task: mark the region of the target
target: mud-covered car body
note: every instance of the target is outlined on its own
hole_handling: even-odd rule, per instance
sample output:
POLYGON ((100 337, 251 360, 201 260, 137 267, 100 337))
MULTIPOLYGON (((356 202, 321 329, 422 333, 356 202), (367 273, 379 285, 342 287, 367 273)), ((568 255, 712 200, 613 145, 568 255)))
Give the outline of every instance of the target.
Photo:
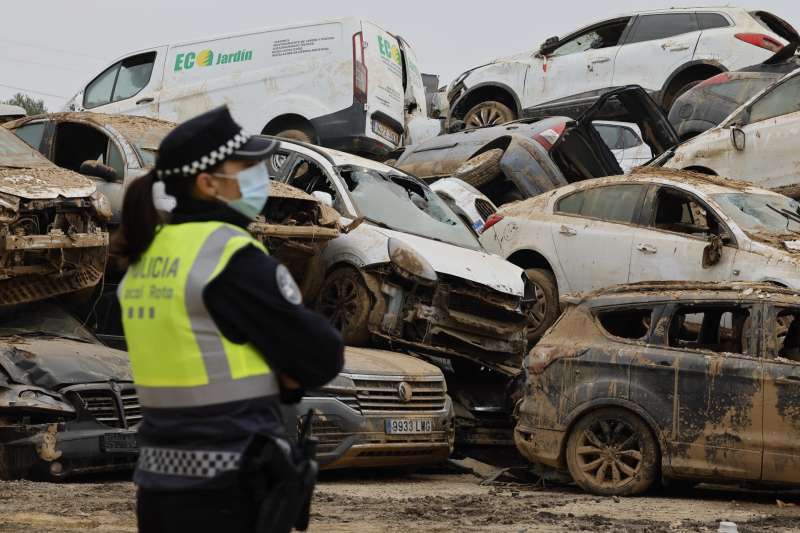
POLYGON ((415 178, 388 166, 344 153, 281 139, 278 154, 284 157, 277 179, 325 199, 342 214, 343 226, 362 218, 362 223, 347 233, 327 243, 319 255, 325 279, 319 293, 305 295, 308 301, 316 300, 323 313, 351 324, 348 318, 337 314, 338 310, 353 303, 359 312, 359 322, 369 329, 358 338, 361 343, 373 338, 385 343, 435 355, 466 357, 485 365, 507 370, 518 368, 525 348, 525 284, 521 269, 483 251, 474 235, 429 187, 415 178), (346 295, 355 285, 367 301, 363 306, 346 295), (348 271, 342 287, 332 281, 334 272, 348 271))
POLYGON ((112 214, 108 201, 88 178, 55 166, 7 130, 0 128, 0 255, 0 307, 40 299, 93 287, 99 282, 105 267, 108 244, 108 233, 105 229, 105 224, 112 214))
POLYGON ((142 417, 125 353, 104 346, 75 319, 54 303, 38 303, 0 311, 0 479, 29 478, 62 478, 77 474, 132 468, 138 455, 135 428, 142 417))
POLYGON ((358 467, 380 467, 425 465, 443 462, 449 455, 453 445, 454 431, 452 405, 442 373, 437 367, 409 355, 373 349, 346 347, 344 368, 335 379, 319 390, 308 392, 299 404, 298 413, 303 416, 310 408, 314 412, 311 435, 319 440, 318 458, 323 469, 358 467))
POLYGON ((600 493, 630 493, 645 489, 642 476, 673 478, 701 481, 746 482, 795 485, 800 483, 800 378, 799 335, 800 293, 769 285, 680 283, 624 285, 578 298, 524 361, 527 383, 514 436, 519 450, 531 461, 563 469, 568 467, 580 485, 600 493), (588 443, 580 444, 587 434, 575 434, 588 427, 588 443), (620 428, 618 437, 605 431, 620 428), (631 434, 624 426, 640 428, 631 434), (572 437, 578 445, 568 445, 572 437), (614 420, 627 423, 614 426, 614 420), (614 462, 616 467, 601 467, 614 462))
POLYGON ((447 202, 451 209, 459 215, 476 233, 480 234, 489 217, 497 211, 496 206, 485 195, 469 184, 457 178, 441 178, 431 184, 431 189, 447 202))
MULTIPOLYGON (((145 117, 84 112, 62 112, 26 117, 3 125, 58 166, 87 175, 92 179, 100 192, 104 193, 111 203, 113 212, 112 223, 119 223, 124 192, 131 181, 144 173, 155 164, 158 147, 162 139, 175 127, 174 123, 145 117), (98 173, 97 163, 106 167, 98 173), (88 167, 85 162, 93 162, 88 167)), ((159 184, 154 190, 154 198, 159 209, 170 211, 174 205, 174 200, 163 192, 163 186, 159 184)))
POLYGON ((678 138, 661 110, 640 86, 628 86, 607 93, 587 110, 573 118, 562 116, 550 117, 539 120, 522 120, 497 126, 465 130, 440 136, 407 148, 396 162, 395 167, 428 181, 450 176, 459 177, 459 168, 468 161, 492 150, 501 149, 503 153, 499 163, 500 174, 497 179, 478 185, 478 189, 498 205, 531 197, 567 184, 591 178, 623 174, 623 170, 614 154, 592 124, 596 121, 621 121, 635 124, 643 134, 643 139, 653 154, 660 154, 678 143, 678 138))

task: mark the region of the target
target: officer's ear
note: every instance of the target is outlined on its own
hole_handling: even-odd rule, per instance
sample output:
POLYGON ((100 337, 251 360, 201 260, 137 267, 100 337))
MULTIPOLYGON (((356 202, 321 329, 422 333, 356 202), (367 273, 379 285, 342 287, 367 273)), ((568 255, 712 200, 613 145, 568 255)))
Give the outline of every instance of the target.
POLYGON ((196 196, 205 199, 216 199, 219 193, 216 180, 210 173, 202 172, 195 177, 194 191, 196 196))

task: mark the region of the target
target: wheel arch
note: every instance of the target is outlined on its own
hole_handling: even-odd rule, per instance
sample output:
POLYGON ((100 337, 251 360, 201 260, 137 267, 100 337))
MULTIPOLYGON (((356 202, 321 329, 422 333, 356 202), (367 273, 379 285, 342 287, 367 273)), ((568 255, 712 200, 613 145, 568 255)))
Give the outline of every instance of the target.
POLYGON ((467 92, 456 101, 451 110, 450 114, 450 118, 462 120, 469 109, 481 102, 489 100, 495 100, 509 106, 516 114, 518 118, 521 116, 521 103, 517 94, 510 86, 499 82, 483 82, 469 88, 467 92))
POLYGON ((695 60, 683 64, 670 75, 665 82, 657 95, 657 101, 662 108, 666 109, 666 103, 671 104, 676 91, 686 83, 693 81, 707 79, 718 74, 729 71, 726 67, 717 61, 711 60, 695 60))
POLYGON ((547 270, 552 273, 556 280, 556 285, 557 292, 562 285, 563 281, 560 271, 555 268, 552 263, 545 255, 538 251, 527 248, 523 248, 515 251, 506 258, 506 260, 519 267, 525 270, 532 268, 541 268, 547 270))
POLYGON ((285 113, 272 118, 262 129, 261 134, 270 135, 274 135, 279 132, 286 129, 302 129, 310 133, 315 143, 318 143, 318 135, 315 128, 310 120, 300 114, 294 113, 285 113))

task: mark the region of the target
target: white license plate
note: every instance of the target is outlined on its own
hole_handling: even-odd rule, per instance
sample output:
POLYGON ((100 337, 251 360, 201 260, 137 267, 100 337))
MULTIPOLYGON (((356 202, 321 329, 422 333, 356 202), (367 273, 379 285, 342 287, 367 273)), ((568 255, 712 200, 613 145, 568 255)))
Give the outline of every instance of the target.
POLYGON ((397 419, 387 419, 385 422, 385 432, 388 434, 427 434, 432 433, 432 427, 433 423, 432 419, 416 418, 399 418, 397 419))
POLYGON ((396 132, 387 126, 373 118, 372 123, 372 129, 374 133, 394 144, 399 146, 400 135, 396 132))

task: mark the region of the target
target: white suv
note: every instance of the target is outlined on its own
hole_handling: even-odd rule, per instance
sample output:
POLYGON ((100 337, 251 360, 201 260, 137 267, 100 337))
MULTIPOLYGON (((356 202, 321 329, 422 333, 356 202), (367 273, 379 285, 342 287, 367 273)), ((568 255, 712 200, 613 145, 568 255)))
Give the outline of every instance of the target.
POLYGON ((611 18, 588 26, 566 36, 549 38, 540 48, 474 68, 458 76, 449 87, 450 121, 463 120, 468 128, 499 124, 525 116, 537 118, 549 115, 575 116, 609 88, 637 84, 651 92, 664 109, 668 111, 676 97, 700 81, 728 70, 734 70, 766 60, 790 40, 797 38, 797 33, 791 25, 770 13, 730 7, 712 8, 708 7, 649 11, 611 18))
POLYGON ((631 175, 582 181, 503 208, 488 220, 480 240, 486 250, 496 253, 525 269, 536 289, 537 311, 541 318, 539 332, 557 318, 559 295, 588 292, 620 284, 647 281, 748 281, 765 282, 800 290, 800 203, 782 195, 729 179, 673 170, 639 169, 631 175))

